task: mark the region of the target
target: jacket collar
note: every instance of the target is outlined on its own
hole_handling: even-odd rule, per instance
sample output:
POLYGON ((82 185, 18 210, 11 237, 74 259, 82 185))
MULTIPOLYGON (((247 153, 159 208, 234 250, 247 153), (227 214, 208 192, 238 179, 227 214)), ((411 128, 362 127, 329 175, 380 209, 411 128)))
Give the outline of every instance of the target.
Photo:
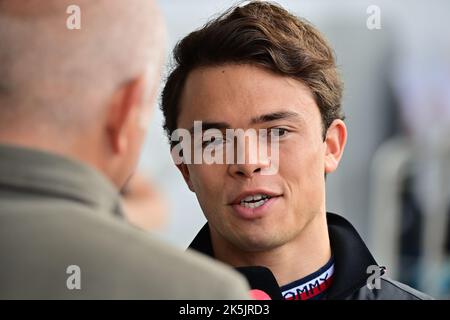
POLYGON ((117 190, 108 179, 96 170, 80 162, 58 155, 44 151, 11 145, 0 144, 0 189, 5 188, 9 190, 19 190, 45 197, 59 198, 77 202, 97 209, 96 212, 109 213, 120 216, 121 214, 119 194, 117 190))
MULTIPOLYGON (((368 279, 371 274, 366 272, 369 266, 378 265, 365 244, 351 223, 341 216, 331 213, 327 213, 327 221, 332 253, 333 253, 335 264, 335 270, 333 283, 328 292, 327 299, 344 299, 360 288, 366 285, 368 279)), ((208 224, 206 223, 188 247, 214 258, 214 254, 208 224)), ((380 266, 381 274, 385 271, 380 266)))

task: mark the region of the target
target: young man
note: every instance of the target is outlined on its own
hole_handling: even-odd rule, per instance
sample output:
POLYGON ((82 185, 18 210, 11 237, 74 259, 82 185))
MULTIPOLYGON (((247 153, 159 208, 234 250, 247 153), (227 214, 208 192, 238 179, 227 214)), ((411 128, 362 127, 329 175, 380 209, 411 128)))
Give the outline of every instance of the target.
POLYGON ((172 139, 172 151, 177 147, 174 133, 181 128, 195 133, 195 121, 201 121, 203 133, 200 145, 193 134, 194 145, 190 150, 185 147, 181 149, 182 162, 177 164, 188 186, 196 195, 208 222, 192 243, 191 247, 235 267, 262 266, 269 268, 275 277, 283 299, 423 299, 425 295, 383 276, 384 268, 378 266, 360 237, 350 223, 340 216, 326 212, 325 199, 325 176, 337 169, 345 147, 347 132, 341 108, 342 86, 338 75, 332 50, 323 37, 311 24, 292 15, 279 6, 267 2, 255 1, 244 6, 233 8, 183 39, 174 50, 176 66, 169 76, 163 92, 162 105, 167 133, 172 139), (278 161, 257 156, 257 161, 249 161, 252 150, 250 143, 232 144, 236 139, 228 139, 227 129, 266 131, 266 137, 277 137, 278 161), (192 162, 187 151, 196 152, 199 144, 204 150, 221 145, 225 154, 232 151, 243 152, 246 156, 244 162, 192 162), (208 139, 208 129, 220 130, 225 139, 218 137, 208 139), (277 169, 269 175, 268 168, 277 169), (372 291, 367 284, 375 286, 372 291))
POLYGON ((74 2, 65 0, 29 1, 0 1, 0 299, 248 299, 246 282, 236 272, 198 255, 180 252, 125 223, 122 216, 119 193, 134 172, 159 82, 162 57, 164 28, 159 11, 152 0, 104 0, 100 1, 80 0, 76 2, 81 11, 81 30, 66 28, 67 10, 74 2))

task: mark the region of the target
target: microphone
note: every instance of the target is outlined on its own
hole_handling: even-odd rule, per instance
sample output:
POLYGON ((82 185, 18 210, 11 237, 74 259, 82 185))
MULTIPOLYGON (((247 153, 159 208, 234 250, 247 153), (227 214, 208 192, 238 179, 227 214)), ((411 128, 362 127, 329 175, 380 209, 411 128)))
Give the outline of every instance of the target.
POLYGON ((246 267, 239 267, 235 268, 238 272, 242 274, 248 281, 251 288, 252 289, 250 293, 255 300, 283 300, 283 298, 278 284, 272 272, 267 267, 259 266, 250 266, 246 267))

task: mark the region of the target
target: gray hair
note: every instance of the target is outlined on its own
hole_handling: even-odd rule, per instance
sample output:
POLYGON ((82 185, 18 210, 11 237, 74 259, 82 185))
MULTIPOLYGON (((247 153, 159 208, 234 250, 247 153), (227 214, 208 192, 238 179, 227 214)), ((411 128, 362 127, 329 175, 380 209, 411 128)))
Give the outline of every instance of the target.
POLYGON ((69 30, 66 26, 66 20, 69 15, 65 10, 74 1, 62 0, 38 0, 16 1, 0 0, 0 131, 20 127, 32 128, 37 131, 39 126, 59 130, 89 125, 98 120, 115 89, 134 78, 145 73, 153 80, 162 59, 164 30, 159 13, 151 0, 80 0, 76 1, 81 10, 81 30, 69 30))

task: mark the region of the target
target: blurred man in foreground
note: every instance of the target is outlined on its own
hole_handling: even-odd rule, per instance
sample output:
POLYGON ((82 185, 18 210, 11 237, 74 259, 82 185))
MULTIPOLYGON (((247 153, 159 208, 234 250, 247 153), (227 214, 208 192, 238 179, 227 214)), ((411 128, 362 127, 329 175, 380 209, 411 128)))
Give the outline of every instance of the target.
POLYGON ((0 298, 61 298, 200 299, 246 299, 246 282, 225 267, 197 255, 180 253, 126 224, 121 216, 118 192, 128 181, 136 165, 159 81, 164 31, 159 13, 152 1, 132 0, 77 1, 81 14, 81 29, 66 28, 67 9, 72 1, 51 0, 43 1, 16 1, 0 0, 0 254, 2 258, 0 273, 0 298))

